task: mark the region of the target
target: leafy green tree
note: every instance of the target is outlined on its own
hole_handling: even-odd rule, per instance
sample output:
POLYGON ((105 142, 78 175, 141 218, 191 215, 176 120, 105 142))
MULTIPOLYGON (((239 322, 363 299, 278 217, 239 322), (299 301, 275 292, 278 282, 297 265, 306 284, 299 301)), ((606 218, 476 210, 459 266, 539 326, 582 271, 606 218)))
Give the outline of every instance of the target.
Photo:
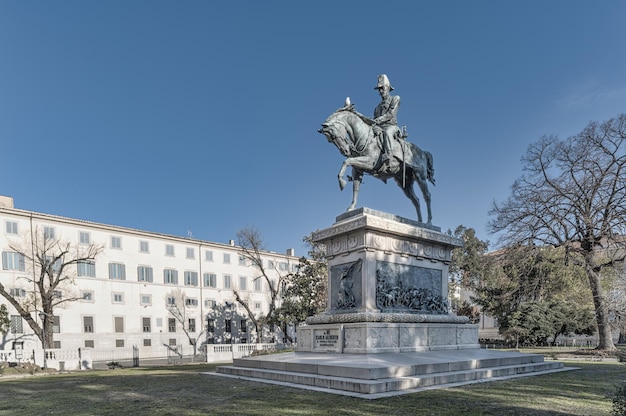
POLYGON ((470 319, 470 323, 475 324, 480 322, 480 313, 479 309, 467 300, 463 300, 456 309, 455 311, 458 316, 465 316, 470 319))
POLYGON ((301 257, 297 271, 288 275, 285 281, 282 304, 276 311, 277 321, 283 329, 283 333, 287 334, 286 327, 290 325, 296 327, 308 317, 315 315, 325 310, 327 306, 327 292, 328 288, 327 267, 325 256, 325 246, 314 243, 309 235, 303 239, 308 247, 308 257, 301 257))
POLYGON ((503 333, 507 338, 515 340, 518 347, 520 343, 527 343, 533 345, 544 344, 551 341, 556 342, 558 335, 567 335, 573 333, 591 335, 595 329, 593 312, 589 309, 579 308, 575 305, 566 303, 539 302, 532 301, 521 304, 507 319, 507 328, 503 333))
POLYGON ((563 140, 553 136, 545 136, 535 143, 531 144, 522 160, 524 173, 512 186, 510 198, 499 204, 495 203, 490 213, 493 217, 489 224, 490 231, 501 233, 501 239, 508 245, 517 244, 562 247, 566 250, 568 261, 578 264, 585 272, 592 295, 599 338, 598 350, 614 350, 611 327, 611 316, 602 277, 603 269, 615 267, 624 262, 626 243, 623 237, 626 232, 626 115, 622 114, 601 124, 592 121, 581 133, 563 140))
POLYGON ((500 333, 511 339, 523 342, 545 342, 552 336, 554 341, 557 336, 571 333, 592 334, 595 326, 590 326, 589 317, 593 317, 589 292, 585 290, 584 271, 578 265, 565 263, 565 249, 561 248, 526 246, 514 246, 491 254, 493 262, 479 285, 474 288, 475 295, 472 299, 488 313, 497 318, 500 333), (545 315, 546 322, 539 317, 533 320, 533 315, 527 316, 530 312, 545 315))
POLYGON ((483 241, 478 238, 474 229, 460 225, 453 231, 447 232, 463 241, 463 246, 453 250, 449 267, 449 298, 451 301, 451 308, 457 315, 469 317, 471 322, 477 323, 479 320, 480 313, 475 305, 468 298, 463 298, 463 294, 472 292, 474 288, 478 286, 491 266, 492 258, 486 255, 489 245, 488 241, 483 241), (457 298, 456 293, 458 288, 461 293, 461 298, 457 298))
POLYGON ((1 332, 4 336, 5 335, 9 332, 10 326, 10 319, 8 313, 8 309, 5 304, 1 304, 0 307, 0 334, 1 332))
POLYGON ((459 225, 451 234, 463 241, 463 247, 456 248, 452 251, 451 262, 449 268, 449 272, 462 287, 468 288, 477 285, 484 275, 485 270, 488 266, 489 259, 485 257, 489 246, 489 241, 483 241, 478 238, 474 229, 459 225))

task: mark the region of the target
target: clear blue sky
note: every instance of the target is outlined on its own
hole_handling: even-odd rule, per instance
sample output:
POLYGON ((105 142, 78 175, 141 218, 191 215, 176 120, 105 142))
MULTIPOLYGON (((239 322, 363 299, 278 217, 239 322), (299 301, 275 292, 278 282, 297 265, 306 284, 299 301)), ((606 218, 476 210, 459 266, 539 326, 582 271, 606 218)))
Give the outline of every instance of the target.
MULTIPOLYGON (((603 121, 626 110, 626 2, 577 1, 376 1, 0 1, 0 194, 14 197, 17 208, 176 235, 221 242, 234 239, 238 229, 252 225, 261 231, 268 249, 281 252, 290 247, 303 254, 301 239, 313 230, 330 226, 350 203, 350 190, 339 191, 336 176, 343 157, 316 129, 349 95, 359 111, 370 115, 380 98, 374 89, 378 73, 386 73, 402 101, 398 123, 408 125, 409 139, 434 155, 437 186, 432 188, 434 223, 445 230, 461 224, 476 229, 480 238, 496 241, 485 229, 492 200, 502 201, 521 172, 520 159, 528 145, 548 133, 566 137, 580 131, 591 120, 603 121)), ((416 219, 412 206, 396 185, 365 177, 359 205, 416 219)))

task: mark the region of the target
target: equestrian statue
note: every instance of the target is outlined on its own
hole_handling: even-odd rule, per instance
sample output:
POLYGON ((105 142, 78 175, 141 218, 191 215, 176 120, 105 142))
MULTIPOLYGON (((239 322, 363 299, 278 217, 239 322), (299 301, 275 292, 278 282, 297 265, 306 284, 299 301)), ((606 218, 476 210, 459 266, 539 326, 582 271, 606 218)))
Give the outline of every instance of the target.
POLYGON ((418 221, 423 223, 419 200, 414 191, 413 186, 416 181, 420 188, 427 208, 427 224, 431 225, 432 220, 430 192, 428 188, 428 182, 435 184, 432 155, 406 140, 407 136, 405 127, 401 131, 397 124, 397 115, 401 97, 389 95, 393 89, 386 74, 380 74, 376 88, 381 96, 381 101, 374 111, 374 119, 358 113, 347 97, 344 106, 329 116, 318 131, 326 136, 327 140, 335 145, 346 158, 343 163, 338 174, 339 186, 342 191, 347 183, 344 177, 348 166, 352 166, 352 175, 347 178, 353 182, 353 192, 352 201, 347 211, 355 209, 364 172, 382 180, 386 183, 387 179, 393 178, 413 204, 417 212, 418 221))

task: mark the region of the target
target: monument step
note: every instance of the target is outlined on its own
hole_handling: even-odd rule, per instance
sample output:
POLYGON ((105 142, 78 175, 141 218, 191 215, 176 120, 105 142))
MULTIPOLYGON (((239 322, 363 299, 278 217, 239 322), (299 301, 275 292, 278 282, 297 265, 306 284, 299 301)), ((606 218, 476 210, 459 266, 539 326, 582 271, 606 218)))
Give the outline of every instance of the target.
POLYGON ((544 356, 537 354, 523 354, 515 352, 475 349, 466 350, 417 352, 407 353, 359 354, 326 354, 304 353, 291 353, 234 359, 233 367, 251 368, 334 376, 347 376, 359 379, 378 379, 387 377, 421 375, 486 368, 512 366, 544 362, 544 356))
POLYGON ((416 353, 378 354, 365 355, 359 354, 330 354, 288 353, 246 358, 234 360, 233 366, 222 366, 217 369, 218 374, 244 378, 264 382, 287 383, 296 387, 322 389, 332 393, 361 395, 371 398, 381 394, 408 391, 415 389, 441 387, 470 383, 503 377, 519 377, 563 370, 563 364, 555 361, 545 362, 542 355, 490 350, 473 349, 454 351, 435 351, 416 353))
POLYGON ((535 363, 464 370, 392 377, 376 379, 363 379, 315 374, 229 366, 220 367, 217 373, 261 381, 288 383, 297 386, 307 386, 326 389, 331 391, 348 392, 368 395, 385 393, 436 386, 440 388, 460 383, 464 384, 502 377, 516 377, 563 369, 563 364, 556 362, 535 363))

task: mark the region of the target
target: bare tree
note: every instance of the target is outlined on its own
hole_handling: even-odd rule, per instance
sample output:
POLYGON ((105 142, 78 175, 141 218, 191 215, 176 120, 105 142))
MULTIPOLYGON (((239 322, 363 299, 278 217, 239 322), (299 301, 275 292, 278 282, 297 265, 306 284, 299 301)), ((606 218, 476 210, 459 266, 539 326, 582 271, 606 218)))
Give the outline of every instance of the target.
POLYGON ((549 245, 565 247, 567 254, 567 260, 577 262, 585 271, 593 297, 599 337, 598 349, 607 350, 615 349, 612 337, 608 302, 602 283, 602 271, 623 263, 626 229, 626 157, 624 143, 626 139, 626 115, 622 114, 601 124, 592 122, 580 133, 565 140, 554 137, 544 137, 536 143, 530 145, 522 160, 525 174, 513 183, 511 196, 501 204, 495 203, 490 214, 495 217, 489 223, 491 232, 502 232, 503 242, 511 243, 549 245))
POLYGON ((54 310, 64 304, 81 299, 80 294, 72 293, 76 290, 74 281, 77 274, 77 265, 94 261, 97 255, 102 252, 103 247, 97 244, 79 245, 49 237, 42 231, 34 229, 32 234, 24 237, 21 241, 10 241, 9 246, 13 253, 21 271, 27 272, 17 278, 26 282, 22 287, 28 296, 23 297, 10 293, 0 282, 0 293, 16 310, 19 314, 28 324, 40 340, 45 348, 53 348, 54 310), (32 313, 41 315, 42 326, 38 322, 32 313))
POLYGON ((269 290, 268 299, 268 307, 265 312, 255 313, 250 297, 246 297, 237 290, 233 290, 235 299, 244 309, 248 317, 254 326, 257 336, 257 343, 263 342, 264 336, 264 330, 271 324, 277 323, 275 312, 279 305, 281 290, 287 277, 287 272, 281 273, 279 266, 277 261, 265 262, 261 254, 265 251, 262 238, 260 233, 256 228, 248 227, 238 231, 237 234, 239 249, 239 254, 249 262, 258 273, 252 280, 259 279, 266 284, 269 290))
POLYGON ((202 322, 195 322, 195 315, 191 311, 187 304, 187 297, 181 289, 176 289, 169 292, 166 296, 166 308, 176 321, 180 323, 182 329, 193 348, 193 355, 195 356, 197 352, 197 345, 199 340, 204 332, 203 330, 197 331, 197 328, 202 327, 202 322), (195 325, 190 325, 190 319, 194 320, 195 325))

